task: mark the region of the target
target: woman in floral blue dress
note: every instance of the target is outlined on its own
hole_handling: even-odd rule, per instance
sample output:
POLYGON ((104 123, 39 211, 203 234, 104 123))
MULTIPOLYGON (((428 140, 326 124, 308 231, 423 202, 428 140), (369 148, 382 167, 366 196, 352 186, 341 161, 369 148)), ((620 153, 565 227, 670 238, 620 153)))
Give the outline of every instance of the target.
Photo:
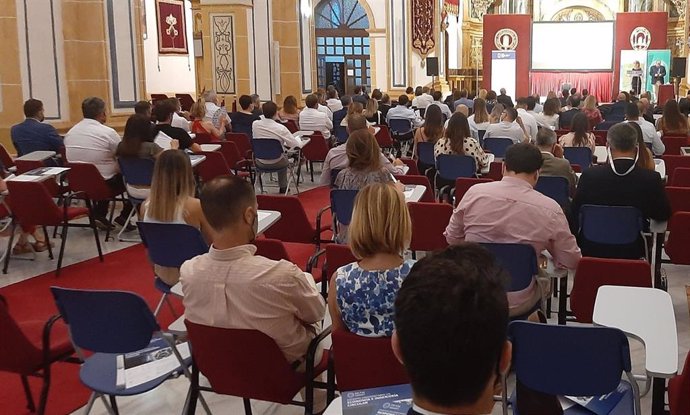
POLYGON ((402 192, 391 184, 375 183, 366 186, 360 190, 356 198, 349 230, 349 246, 358 261, 339 268, 331 279, 328 303, 334 329, 344 329, 359 335, 371 337, 386 337, 392 335, 394 327, 394 301, 400 286, 415 261, 403 259, 403 252, 409 245, 411 237, 411 219, 402 192))

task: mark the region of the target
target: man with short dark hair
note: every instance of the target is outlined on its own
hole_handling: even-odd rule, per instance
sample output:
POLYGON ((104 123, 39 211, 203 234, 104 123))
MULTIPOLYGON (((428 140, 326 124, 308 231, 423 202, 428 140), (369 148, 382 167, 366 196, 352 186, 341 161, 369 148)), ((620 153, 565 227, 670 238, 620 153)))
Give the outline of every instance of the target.
POLYGON ((254 108, 254 104, 251 97, 247 95, 241 95, 238 100, 239 106, 238 111, 231 113, 230 117, 232 124, 232 131, 246 134, 248 137, 252 138, 252 126, 253 122, 259 119, 259 116, 253 113, 254 108))
POLYGON ((354 88, 352 97, 352 101, 361 103, 365 108, 367 104, 367 98, 364 94, 362 85, 356 85, 354 88))
POLYGON ((141 115, 150 119, 152 115, 152 107, 150 103, 150 102, 143 100, 137 102, 134 107, 134 111, 136 115, 141 115))
POLYGON ((571 128, 572 120, 575 115, 580 112, 579 106, 580 104, 580 99, 576 96, 570 96, 568 99, 568 104, 567 104, 570 108, 560 113, 559 120, 559 128, 568 130, 571 128))
POLYGON ((330 138, 331 134, 330 130, 333 128, 333 122, 326 114, 318 110, 318 97, 314 94, 309 94, 305 99, 306 108, 301 111, 299 115, 299 125, 301 130, 308 131, 319 131, 326 139, 330 138))
POLYGON ((200 195, 201 206, 205 217, 209 224, 213 242, 208 253, 196 257, 184 263, 180 269, 180 281, 184 295, 185 316, 189 321, 214 327, 257 330, 271 337, 282 351, 287 361, 303 370, 305 357, 310 342, 321 330, 320 321, 324 318, 326 307, 311 275, 303 272, 295 265, 285 260, 275 261, 256 255, 256 247, 251 243, 256 239, 259 220, 257 203, 252 184, 234 175, 217 177, 204 185, 200 195))
POLYGON ((501 115, 501 120, 499 123, 491 124, 487 127, 484 138, 510 138, 514 143, 529 142, 530 137, 522 121, 518 115, 517 110, 513 108, 506 108, 501 115))
MULTIPOLYGON (((566 217, 561 207, 553 200, 534 190, 543 162, 540 150, 534 145, 524 143, 512 145, 508 148, 504 161, 505 171, 502 181, 473 185, 459 203, 453 214, 444 234, 448 243, 452 245, 466 241, 475 242, 514 243, 528 244, 534 247, 537 256, 545 250, 549 252, 557 268, 575 269, 581 257, 575 238, 571 233, 566 217)), ((543 272, 539 278, 522 291, 508 293, 511 316, 519 316, 529 312, 541 299, 549 296, 549 278, 543 272)))
MULTIPOLYGON (((656 172, 637 166, 638 150, 636 130, 625 122, 612 126, 607 133, 609 152, 609 164, 591 167, 582 173, 572 204, 572 215, 576 230, 581 207, 585 204, 615 206, 631 206, 639 209, 644 217, 664 221, 670 217, 671 212, 661 176, 656 172)), ((580 237, 579 242, 585 255, 590 256, 617 258, 639 258, 644 256, 644 245, 642 239, 626 246, 596 244, 580 237)))
POLYGON ((570 186, 571 192, 574 191, 577 181, 577 176, 573 170, 569 161, 563 158, 563 150, 557 142, 557 137, 555 132, 549 128, 541 128, 537 135, 536 144, 541 152, 543 160, 543 164, 540 170, 540 176, 556 176, 563 177, 568 180, 570 186))
POLYGON ((527 111, 534 116, 543 112, 543 106, 540 102, 541 97, 537 92, 527 98, 527 111))
POLYGON ((433 103, 433 97, 429 94, 430 90, 428 87, 422 87, 419 94, 412 100, 412 106, 418 109, 424 109, 433 103))
POLYGON ((493 396, 499 394, 502 378, 509 370, 513 348, 507 338, 508 310, 506 296, 502 283, 505 276, 488 251, 476 244, 464 243, 424 257, 415 264, 398 291, 395 302, 395 329, 392 339, 393 352, 403 364, 409 376, 413 392, 413 407, 408 415, 437 414, 452 414, 475 415, 491 413, 494 406, 493 396))
POLYGON ((344 118, 347 116, 348 108, 352 101, 351 97, 348 95, 343 95, 339 100, 341 105, 339 110, 333 112, 333 126, 340 126, 344 118))
POLYGON ((19 157, 35 151, 53 151, 57 154, 63 146, 63 140, 52 125, 42 122, 45 120, 43 103, 39 100, 35 99, 29 99, 24 104, 23 109, 26 119, 22 122, 11 127, 10 133, 12 142, 17 151, 19 157))
POLYGON ((171 125, 181 129, 188 133, 191 133, 190 121, 183 116, 180 100, 176 97, 172 97, 167 100, 174 109, 172 114, 172 118, 171 125))
POLYGON ((343 109, 343 104, 341 100, 338 95, 338 91, 333 87, 329 85, 329 89, 327 91, 327 97, 326 104, 335 117, 335 112, 343 109))
POLYGON ((379 103, 379 110, 381 113, 381 117, 384 121, 386 119, 388 112, 391 108, 390 96, 387 94, 383 94, 379 103))
POLYGON ((432 95, 432 96, 434 100, 431 105, 437 105, 441 110, 447 121, 452 115, 451 111, 448 105, 447 105, 443 102, 442 101, 442 97, 443 95, 441 91, 434 91, 432 95))
POLYGON ((659 134, 653 124, 643 119, 640 119, 640 112, 637 104, 633 103, 628 103, 626 109, 625 117, 627 123, 635 123, 640 126, 642 133, 644 142, 652 145, 651 151, 657 156, 664 154, 665 150, 665 146, 661 139, 659 134))
MULTIPOLYGON (((183 150, 188 149, 195 152, 201 151, 201 147, 193 141, 190 135, 183 129, 172 126, 172 121, 175 110, 174 104, 169 100, 158 101, 154 108, 154 113, 157 120, 156 128, 157 140, 161 137, 179 140, 179 149, 183 150)), ((166 146, 159 144, 161 147, 166 148, 166 146)), ((158 143, 162 143, 159 139, 158 143)))
POLYGON ((391 108, 388 112, 386 116, 386 121, 389 126, 390 124, 390 119, 404 119, 409 121, 413 127, 420 127, 424 122, 412 109, 407 107, 409 100, 409 98, 404 94, 398 98, 398 105, 391 108))

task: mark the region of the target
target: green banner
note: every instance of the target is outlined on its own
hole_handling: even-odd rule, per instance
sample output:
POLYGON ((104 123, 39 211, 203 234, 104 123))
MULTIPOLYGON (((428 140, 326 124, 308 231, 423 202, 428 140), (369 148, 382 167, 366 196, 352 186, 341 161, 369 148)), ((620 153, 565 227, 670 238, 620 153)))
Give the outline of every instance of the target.
MULTIPOLYGON (((652 74, 659 72, 660 68, 664 68, 661 70, 662 74, 665 70, 665 75, 662 84, 666 84, 670 83, 671 67, 671 50, 647 50, 646 83, 646 90, 656 92, 653 86, 654 84, 652 74), (659 62, 659 68, 655 65, 659 62)), ((654 96, 654 100, 656 100, 656 96, 654 96)))

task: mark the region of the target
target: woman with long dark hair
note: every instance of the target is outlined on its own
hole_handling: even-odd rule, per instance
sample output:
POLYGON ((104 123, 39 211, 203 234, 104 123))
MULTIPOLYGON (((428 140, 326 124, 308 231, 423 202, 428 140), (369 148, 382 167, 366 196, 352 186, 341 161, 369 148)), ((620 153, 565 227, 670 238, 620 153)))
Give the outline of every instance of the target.
POLYGON ((674 100, 668 100, 664 106, 663 115, 657 122, 657 130, 662 131, 663 135, 688 135, 689 129, 688 117, 683 114, 680 110, 678 102, 674 100))
POLYGON ((573 118, 571 124, 571 132, 559 138, 559 144, 563 147, 589 147, 594 154, 595 146, 595 136, 589 131, 589 121, 586 115, 579 111, 573 118))
POLYGON ((475 158, 477 170, 480 170, 488 165, 489 161, 489 157, 484 151, 479 144, 471 135, 468 121, 466 116, 460 113, 456 113, 450 118, 448 126, 443 137, 437 141, 434 150, 435 158, 442 154, 459 155, 468 155, 475 158))

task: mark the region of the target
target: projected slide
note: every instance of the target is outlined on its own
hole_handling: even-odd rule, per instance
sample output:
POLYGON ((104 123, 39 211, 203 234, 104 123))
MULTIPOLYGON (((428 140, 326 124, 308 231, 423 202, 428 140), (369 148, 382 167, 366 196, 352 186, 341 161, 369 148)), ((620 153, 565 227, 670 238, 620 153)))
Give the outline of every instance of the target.
POLYGON ((611 70, 613 66, 614 22, 583 22, 569 23, 534 23, 532 27, 532 47, 531 66, 532 70, 611 70))

